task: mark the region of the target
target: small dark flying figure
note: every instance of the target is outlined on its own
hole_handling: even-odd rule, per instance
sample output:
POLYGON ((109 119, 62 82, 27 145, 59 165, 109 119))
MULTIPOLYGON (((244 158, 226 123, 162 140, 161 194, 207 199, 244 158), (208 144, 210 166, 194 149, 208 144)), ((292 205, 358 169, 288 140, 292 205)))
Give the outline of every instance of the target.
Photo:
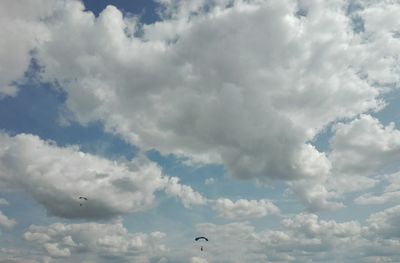
MULTIPOLYGON (((87 201, 88 199, 89 198, 83 197, 79 197, 78 199, 87 201)), ((82 203, 80 203, 80 206, 82 206, 82 203)))
MULTIPOLYGON (((195 240, 195 241, 204 240, 208 242, 209 241, 208 238, 201 236, 200 237, 196 237, 195 240)), ((203 251, 203 246, 201 246, 201 251, 203 251)))

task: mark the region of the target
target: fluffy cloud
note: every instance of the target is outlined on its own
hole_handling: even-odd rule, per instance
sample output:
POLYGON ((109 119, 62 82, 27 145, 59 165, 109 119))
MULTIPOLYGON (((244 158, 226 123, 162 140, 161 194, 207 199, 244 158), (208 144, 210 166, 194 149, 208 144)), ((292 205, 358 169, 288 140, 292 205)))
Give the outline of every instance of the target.
POLYGON ((5 228, 7 229, 11 229, 16 223, 16 221, 14 219, 10 219, 0 211, 0 226, 5 228))
POLYGON ((378 179, 357 175, 342 175, 333 173, 332 175, 322 180, 308 180, 304 179, 288 183, 289 189, 286 193, 294 194, 305 206, 305 207, 308 212, 326 211, 332 211, 344 207, 343 200, 347 193, 361 192, 374 187, 379 181, 378 179))
MULTIPOLYGON (((307 210, 313 212, 321 210, 333 210, 344 206, 339 200, 342 199, 344 194, 352 192, 360 192, 374 187, 383 177, 376 177, 377 175, 399 169, 398 161, 400 158, 400 131, 396 128, 394 123, 391 123, 386 126, 382 125, 379 120, 369 115, 362 115, 347 123, 339 123, 334 126, 333 131, 333 135, 330 140, 331 152, 327 155, 331 165, 329 176, 314 178, 307 178, 287 183, 290 189, 305 205, 307 210)), ((389 187, 385 191, 383 195, 379 196, 370 193, 364 194, 356 198, 355 202, 359 204, 374 204, 384 203, 399 197, 397 180, 395 174, 390 177, 389 187)))
MULTIPOLYGON (((46 37, 36 43, 35 57, 44 68, 41 76, 45 81, 56 82, 67 94, 66 106, 73 114, 73 119, 83 123, 101 120, 108 132, 115 133, 144 150, 155 148, 163 153, 172 153, 189 157, 194 161, 222 163, 230 175, 237 178, 286 179, 309 178, 315 192, 302 194, 316 208, 321 200, 312 196, 328 196, 335 194, 326 186, 320 187, 320 182, 326 180, 332 166, 325 153, 320 152, 309 142, 329 124, 341 118, 351 118, 369 110, 379 109, 382 105, 378 97, 384 91, 398 83, 398 55, 399 43, 396 33, 397 20, 393 18, 399 5, 390 1, 367 1, 358 3, 359 9, 350 10, 347 2, 333 1, 203 1, 188 2, 182 1, 158 1, 164 6, 159 22, 142 26, 136 18, 125 17, 114 6, 108 6, 97 19, 91 12, 85 12, 80 1, 58 1, 45 12, 27 9, 29 19, 34 19, 46 32, 46 37), (355 18, 362 22, 363 30, 353 30, 355 18), (47 19, 39 19, 45 13, 47 19)), ((333 154, 332 158, 340 171, 345 166, 333 154)), ((331 206, 325 198, 322 206, 331 206)))
POLYGON ((304 204, 307 211, 312 212, 327 210, 328 211, 335 210, 344 206, 342 203, 335 200, 340 197, 336 191, 327 187, 326 179, 321 181, 304 180, 300 180, 288 183, 289 188, 286 192, 286 194, 293 194, 304 204))
POLYGON ((62 1, 42 0, 29 0, 22 5, 12 0, 5 0, 1 2, 0 15, 0 24, 4 25, 0 29, 1 40, 0 41, 0 98, 4 96, 17 94, 17 89, 15 82, 22 78, 24 73, 28 68, 31 58, 31 52, 41 43, 49 37, 47 27, 42 21, 52 15, 57 6, 61 7, 62 1))
POLYGON ((363 115, 347 124, 341 123, 337 124, 334 130, 335 133, 331 140, 332 151, 329 157, 332 162, 334 168, 338 173, 351 174, 357 174, 365 176, 371 175, 375 175, 388 166, 396 164, 400 157, 400 131, 396 128, 394 123, 384 126, 376 119, 368 115, 363 115))
POLYGON ((211 263, 262 262, 392 262, 400 261, 400 256, 398 252, 400 229, 399 221, 400 211, 399 206, 395 206, 369 216, 364 225, 356 221, 337 222, 333 220, 325 220, 318 218, 316 214, 303 213, 282 219, 280 226, 274 229, 269 228, 259 231, 248 222, 234 223, 219 225, 211 223, 196 224, 196 231, 208 237, 210 241, 199 244, 195 244, 185 241, 185 245, 178 247, 165 247, 162 241, 165 237, 164 233, 156 232, 147 234, 141 233, 130 234, 118 220, 109 224, 88 223, 80 224, 63 224, 59 223, 46 226, 31 226, 24 235, 24 239, 41 248, 45 255, 57 258, 57 262, 67 262, 79 260, 83 257, 98 262, 110 260, 133 260, 137 262, 207 262, 211 263), (199 245, 204 246, 204 251, 200 251, 199 245))
POLYGON ((364 49, 364 42, 351 29, 351 21, 346 15, 344 6, 334 1, 300 2, 287 0, 275 2, 253 1, 197 1, 191 4, 180 1, 161 1, 165 6, 162 21, 141 27, 136 20, 124 18, 120 11, 109 5, 98 18, 83 10, 82 3, 68 2, 57 18, 48 27, 52 38, 38 48, 37 59, 45 68, 43 74, 45 80, 58 82, 67 93, 67 106, 75 115, 75 119, 83 123, 98 120, 103 121, 107 130, 120 135, 130 142, 144 149, 156 148, 162 152, 188 156, 203 161, 222 162, 232 176, 243 178, 275 178, 286 179, 325 176, 329 173, 330 165, 325 155, 307 143, 328 124, 340 118, 351 117, 379 106, 379 90, 365 76, 370 70, 356 61, 364 49), (132 34, 131 28, 141 28, 141 34, 132 34), (298 15, 299 7, 306 15, 298 15))
POLYGON ((392 239, 397 241, 400 236, 400 206, 396 206, 387 209, 383 211, 373 214, 369 217, 367 221, 370 224, 369 229, 379 237, 385 239, 392 239))
POLYGON ((152 258, 159 258, 161 254, 165 253, 167 249, 161 242, 166 234, 159 232, 153 232, 149 234, 141 233, 129 233, 127 229, 123 226, 121 220, 110 224, 87 223, 79 224, 64 224, 58 223, 47 226, 41 226, 31 225, 26 233, 25 231, 23 238, 42 248, 48 255, 54 258, 70 257, 79 260, 80 256, 95 255, 100 260, 105 262, 109 259, 115 258, 121 260, 134 260, 134 262, 148 262, 152 258))
MULTIPOLYGON (((126 17, 115 7, 109 6, 96 18, 91 12, 85 12, 81 1, 57 1, 47 6, 47 0, 33 0, 22 8, 18 3, 7 1, 2 4, 7 22, 15 20, 13 14, 18 10, 26 15, 17 16, 20 22, 11 25, 32 25, 32 35, 26 34, 20 42, 11 36, 1 43, 6 47, 18 41, 22 46, 17 50, 21 57, 5 79, 3 93, 14 94, 15 90, 8 85, 19 76, 29 60, 28 51, 34 47, 37 62, 44 67, 41 76, 44 81, 56 82, 67 94, 66 106, 71 112, 74 120, 84 123, 101 120, 108 132, 117 134, 144 150, 155 148, 161 152, 190 157, 193 161, 222 163, 230 175, 237 178, 281 179, 288 180, 303 178, 299 183, 293 183, 292 189, 311 210, 336 208, 342 205, 331 199, 355 189, 338 189, 342 178, 330 179, 332 170, 342 172, 361 172, 379 170, 382 159, 360 166, 361 161, 370 153, 387 154, 386 150, 374 149, 359 155, 360 161, 346 159, 346 153, 352 154, 361 149, 352 144, 348 149, 340 147, 340 124, 333 145, 334 149, 328 158, 311 144, 313 138, 329 124, 343 118, 352 118, 370 110, 382 108, 381 94, 399 83, 399 46, 397 12, 400 7, 396 1, 353 1, 354 6, 360 7, 353 10, 343 1, 300 1, 288 0, 275 2, 261 1, 158 1, 164 8, 159 22, 142 26, 136 18, 126 17), (360 21, 359 29, 354 29, 355 20, 360 21), (38 10, 31 6, 42 6, 38 10)), ((200 203, 204 201, 184 187, 179 188, 184 194, 177 194, 175 185, 166 191, 178 197, 185 195, 200 203)), ((364 189, 372 186, 374 181, 353 177, 364 189)), ((376 136, 393 132, 390 128, 375 127, 376 136)), ((0 58, 5 57, 12 53, 3 53, 0 58)), ((363 116, 358 122, 366 122, 363 116)))
POLYGON ((175 177, 172 177, 167 180, 166 179, 164 187, 165 191, 168 195, 176 197, 180 199, 185 207, 189 207, 194 204, 201 205, 206 203, 206 200, 200 193, 196 192, 190 187, 179 183, 179 179, 175 177))
POLYGON ((267 230, 259 232, 255 231, 255 228, 247 223, 234 223, 225 225, 203 224, 197 226, 198 231, 207 235, 214 244, 206 247, 208 255, 209 262, 309 262, 319 261, 332 262, 343 261, 341 255, 343 253, 343 257, 348 256, 346 246, 351 246, 351 248, 357 248, 358 244, 355 242, 361 242, 362 227, 359 223, 352 221, 341 223, 330 221, 319 220, 317 216, 312 214, 300 214, 293 217, 282 220, 280 230, 267 230))
POLYGON ((400 39, 398 34, 400 26, 397 16, 400 11, 400 6, 397 1, 387 0, 380 1, 372 0, 363 1, 357 0, 353 2, 360 7, 351 16, 359 18, 362 22, 362 26, 363 30, 359 36, 364 44, 364 49, 360 50, 358 60, 362 67, 363 74, 368 73, 368 78, 370 82, 384 89, 394 86, 400 87, 400 62, 397 55, 400 50, 400 39))
POLYGON ((175 196, 182 200, 183 204, 188 207, 192 204, 202 204, 206 201, 201 195, 188 186, 180 185, 178 178, 163 176, 159 167, 144 158, 136 159, 130 162, 122 163, 113 162, 103 158, 80 152, 76 146, 59 147, 51 142, 44 141, 34 135, 22 134, 12 137, 2 133, 0 137, 0 188, 5 191, 23 191, 45 206, 50 214, 70 218, 104 218, 124 213, 136 212, 147 208, 153 204, 156 191, 165 191, 168 195, 175 196), (89 199, 79 206, 79 196, 84 196, 89 199))
POLYGON ((265 255, 264 255, 255 249, 260 247, 257 241, 254 227, 247 223, 232 223, 224 225, 217 225, 210 223, 196 225, 196 230, 209 238, 210 241, 206 244, 204 244, 204 250, 202 256, 208 262, 234 263, 239 262, 265 262, 265 255))
MULTIPOLYGON (((13 219, 9 219, 6 215, 3 214, 1 210, 0 211, 0 226, 4 228, 9 229, 13 228, 16 223, 17 222, 13 219)), ((0 198, 0 206, 7 206, 9 204, 7 200, 0 198)), ((2 251, 0 250, 0 252, 4 252, 2 251)))
POLYGON ((69 262, 73 260, 80 260, 84 257, 91 262, 107 262, 107 260, 133 260, 137 262, 219 262, 223 263, 248 262, 355 262, 394 262, 399 259, 398 248, 398 240, 399 227, 398 222, 399 210, 397 206, 371 215, 363 226, 357 221, 340 222, 319 219, 317 215, 305 213, 286 218, 281 221, 281 226, 274 230, 268 229, 261 231, 256 231, 255 227, 246 222, 221 225, 209 223, 200 224, 196 226, 196 231, 208 237, 210 241, 202 244, 205 248, 199 255, 199 248, 190 249, 191 245, 175 249, 167 248, 161 243, 166 236, 159 232, 148 233, 129 233, 123 226, 121 220, 108 224, 87 223, 83 224, 63 224, 59 223, 46 226, 31 226, 24 235, 24 239, 41 248, 44 253, 60 262, 69 262), (92 253, 96 256, 88 257, 92 253))
POLYGON ((397 262, 400 258, 398 250, 399 223, 398 225, 399 207, 394 207, 370 216, 365 225, 355 221, 340 222, 319 219, 317 215, 305 213, 282 219, 280 228, 273 230, 269 229, 262 231, 257 231, 248 223, 234 223, 223 225, 217 225, 209 223, 197 225, 197 230, 207 236, 212 241, 212 245, 206 245, 204 256, 209 262, 330 262, 397 262))
POLYGON ((368 239, 369 243, 364 247, 366 248, 364 252, 366 256, 378 256, 383 258, 390 262, 396 262, 400 260, 400 255, 398 251, 398 248, 400 244, 399 240, 400 232, 400 227, 399 223, 400 215, 400 206, 396 206, 394 207, 388 208, 380 212, 370 215, 367 221, 367 230, 364 236, 368 239))
POLYGON ((250 200, 240 199, 234 202, 229 199, 225 198, 216 199, 214 208, 217 212, 219 217, 222 217, 228 219, 233 219, 237 220, 241 219, 258 218, 273 214, 279 213, 279 208, 270 201, 265 199, 257 200, 250 200))
POLYGON ((387 182, 387 184, 383 192, 384 193, 365 193, 361 195, 355 199, 355 203, 364 205, 375 204, 382 204, 392 202, 398 202, 400 199, 400 172, 399 172, 389 175, 382 176, 380 179, 384 182, 387 182))

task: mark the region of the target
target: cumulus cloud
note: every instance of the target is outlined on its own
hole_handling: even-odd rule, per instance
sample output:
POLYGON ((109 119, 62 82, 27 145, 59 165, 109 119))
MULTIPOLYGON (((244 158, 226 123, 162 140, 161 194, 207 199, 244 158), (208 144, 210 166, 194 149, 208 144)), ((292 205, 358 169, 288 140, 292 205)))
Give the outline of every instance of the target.
POLYGON ((336 199, 342 197, 333 189, 328 189, 326 179, 321 181, 304 180, 300 180, 288 183, 289 188, 286 192, 286 194, 294 194, 304 205, 307 211, 311 212, 322 211, 330 211, 335 210, 344 206, 345 205, 336 199))
POLYGON ((337 222, 333 220, 322 220, 316 214, 303 213, 282 219, 280 227, 276 229, 267 229, 257 232, 254 227, 247 222, 218 225, 209 223, 196 225, 197 230, 213 240, 213 246, 206 246, 205 258, 210 262, 366 262, 397 262, 400 258, 398 251, 399 221, 399 207, 394 207, 371 215, 364 225, 356 221, 337 222))
POLYGON ((171 177, 166 180, 164 187, 166 193, 171 196, 174 196, 180 199, 185 207, 189 207, 194 204, 201 205, 206 203, 206 200, 200 193, 196 192, 190 187, 179 183, 179 179, 175 177, 171 177))
POLYGON ((380 257, 390 262, 396 262, 400 260, 400 256, 398 252, 400 231, 399 218, 400 220, 400 206, 394 206, 373 214, 368 217, 367 221, 367 230, 364 235, 369 242, 364 252, 366 256, 373 257, 380 257))
POLYGON ((354 200, 356 204, 366 205, 373 204, 383 204, 391 202, 398 202, 400 199, 400 172, 388 175, 381 176, 381 181, 387 183, 382 193, 370 193, 372 192, 362 194, 354 200))
POLYGON ((79 224, 66 224, 58 223, 46 226, 41 226, 31 225, 28 230, 22 237, 26 240, 37 246, 41 247, 50 257, 55 258, 71 257, 77 260, 82 259, 87 255, 96 255, 101 262, 107 262, 107 258, 109 259, 115 257, 121 260, 132 260, 135 262, 150 262, 150 259, 155 259, 167 251, 166 247, 161 243, 166 234, 160 232, 144 233, 130 233, 123 225, 121 221, 117 221, 109 224, 87 223, 79 224))
POLYGON ((209 238, 212 245, 205 244, 202 257, 210 262, 221 262, 225 263, 230 262, 265 262, 265 256, 261 253, 255 250, 258 246, 254 227, 245 222, 246 223, 232 223, 224 225, 218 225, 210 223, 207 223, 196 225, 196 230, 209 238))
POLYGON ((369 217, 367 221, 369 224, 369 228, 378 238, 398 240, 400 236, 400 206, 396 206, 384 210, 380 212, 373 214, 369 217))
MULTIPOLYGON (((107 7, 98 18, 83 10, 82 4, 74 1, 68 2, 57 18, 47 25, 51 38, 38 48, 36 58, 44 66, 43 79, 58 82, 68 95, 66 104, 81 124, 96 120, 104 122, 107 131, 115 133, 143 149, 156 149, 164 153, 172 153, 203 161, 222 163, 232 176, 242 178, 269 178, 290 179, 302 177, 316 177, 329 174, 329 159, 307 142, 337 118, 352 117, 363 112, 380 107, 379 90, 368 77, 371 69, 358 62, 359 54, 365 51, 364 39, 353 32, 343 4, 333 1, 298 2, 286 0, 276 2, 248 1, 198 1, 194 4, 181 1, 160 1, 166 6, 161 21, 141 27, 136 20, 124 18, 121 12, 112 6, 107 7), (127 31, 133 28, 141 28, 140 36, 127 31), (307 15, 298 15, 299 7, 307 15)), ((387 74, 392 74, 386 67, 387 74)))
MULTIPOLYGON (((9 229, 13 228, 16 223, 17 222, 13 219, 9 219, 6 215, 3 214, 1 210, 0 211, 0 226, 4 228, 9 229)), ((7 206, 9 204, 8 201, 2 198, 0 198, 0 206, 7 206)), ((2 252, 7 253, 5 252, 0 250, 0 252, 2 252)))
POLYGON ((258 218, 273 214, 278 214, 280 209, 270 201, 265 199, 257 200, 252 200, 240 199, 236 201, 231 200, 226 198, 220 198, 215 201, 214 210, 218 211, 217 212, 219 217, 229 219, 233 219, 237 220, 242 219, 258 218))
POLYGON ((97 156, 81 153, 76 146, 59 147, 52 142, 44 141, 36 136, 25 134, 20 134, 13 137, 1 132, 0 137, 0 188, 5 191, 23 191, 45 206, 50 214, 68 218, 106 218, 120 214, 141 211, 151 206, 155 200, 154 192, 163 191, 169 195, 174 196, 182 200, 183 204, 188 207, 193 204, 201 204, 206 201, 201 195, 188 186, 181 185, 177 178, 162 175, 160 167, 144 158, 139 158, 129 162, 122 163, 114 162, 97 156), (89 199, 80 206, 78 197, 84 196, 89 199))
POLYGON ((356 221, 337 222, 333 220, 322 220, 316 214, 303 213, 282 219, 279 227, 275 229, 258 230, 248 222, 234 223, 221 225, 206 223, 196 225, 196 231, 208 237, 211 242, 203 243, 204 250, 197 256, 195 250, 183 252, 184 248, 174 249, 165 247, 162 241, 166 238, 164 233, 154 232, 148 234, 140 233, 129 233, 120 220, 109 224, 88 223, 80 224, 64 224, 58 223, 46 226, 30 226, 23 236, 25 240, 41 248, 46 255, 63 262, 78 260, 92 253, 96 256, 89 258, 95 262, 106 262, 112 258, 119 260, 133 260, 137 262, 211 262, 231 263, 242 262, 349 262, 380 262, 385 260, 395 262, 399 259, 398 248, 399 225, 398 220, 400 208, 396 206, 369 216, 364 225, 356 221))
POLYGON ((10 219, 0 211, 0 226, 4 228, 9 229, 13 228, 16 223, 17 222, 13 219, 10 219))
POLYGON ((358 247, 356 243, 361 238, 362 228, 358 222, 353 221, 338 223, 334 221, 330 221, 320 220, 315 214, 299 214, 282 220, 280 229, 276 230, 266 230, 258 232, 248 223, 233 223, 224 225, 206 224, 197 225, 197 229, 213 240, 213 246, 206 247, 209 254, 210 262, 306 262, 317 261, 334 262, 341 261, 341 254, 347 255, 346 246, 358 247))
POLYGON ((362 176, 375 175, 383 170, 384 168, 397 163, 400 157, 400 131, 396 128, 394 123, 385 126, 380 123, 379 120, 369 115, 363 115, 347 124, 343 123, 338 123, 334 129, 334 135, 331 140, 332 151, 329 156, 334 168, 339 173, 364 175, 362 176))
MULTIPOLYGON (((330 173, 328 176, 315 178, 306 178, 288 183, 291 192, 297 196, 305 205, 307 210, 311 212, 322 210, 333 210, 344 206, 340 201, 346 193, 365 191, 372 188, 378 184, 383 177, 376 177, 380 174, 399 170, 398 160, 400 159, 400 131, 396 128, 394 122, 385 126, 380 123, 379 120, 369 115, 362 114, 361 116, 347 123, 339 123, 334 126, 333 131, 333 135, 330 140, 331 150, 327 157, 330 164, 330 173)), ((399 186, 395 182, 397 176, 393 175, 390 184, 391 186, 386 189, 383 195, 378 196, 371 193, 365 193, 356 198, 355 202, 359 204, 373 204, 385 203, 391 200, 395 200, 400 196, 398 192, 399 186)))
MULTIPOLYGON (((358 160, 347 158, 346 154, 360 153, 360 145, 340 146, 341 134, 346 127, 338 125, 333 145, 334 150, 328 157, 310 144, 316 135, 338 119, 353 118, 368 111, 380 109, 384 104, 379 98, 386 90, 399 85, 399 63, 397 54, 400 48, 396 15, 400 8, 398 3, 391 1, 352 1, 359 7, 351 11, 346 1, 299 1, 289 0, 273 2, 265 1, 159 1, 163 8, 160 14, 161 21, 142 26, 137 19, 126 17, 115 7, 109 6, 97 17, 85 11, 81 1, 55 1, 47 6, 47 0, 35 0, 22 7, 11 1, 2 2, 5 20, 15 32, 20 32, 19 26, 30 25, 29 35, 24 33, 20 42, 12 34, 0 44, 5 47, 17 45, 18 57, 15 67, 6 67, 14 72, 6 72, 3 94, 15 94, 15 89, 8 84, 20 76, 29 61, 28 51, 35 48, 35 58, 43 68, 41 74, 42 80, 56 83, 67 95, 66 107, 71 111, 73 119, 83 124, 93 121, 103 121, 106 131, 119 135, 143 150, 156 149, 163 153, 171 153, 189 158, 194 162, 222 163, 230 175, 237 178, 255 178, 268 182, 270 178, 287 180, 302 179, 291 189, 309 206, 311 211, 321 208, 332 209, 342 205, 331 199, 354 189, 340 189, 342 178, 326 179, 332 171, 359 173, 378 170, 392 158, 384 158, 360 165, 370 154, 379 153, 381 157, 396 149, 373 148, 357 156, 358 160), (353 27, 356 20, 361 22, 359 30, 353 27), (309 183, 313 186, 309 192, 304 186, 309 183), (15 16, 16 10, 24 14, 15 16)), ((364 116, 351 125, 370 125, 377 136, 397 136, 391 127, 378 127, 364 116)), ((353 181, 361 182, 364 189, 371 187, 375 181, 353 177, 353 181)), ((198 203, 204 202, 184 187, 180 187, 181 191, 198 203)), ((16 55, 8 52, 0 55, 5 61, 16 55)), ((177 193, 171 187, 166 191, 179 197, 177 193)))
POLYGON ((399 59, 396 55, 400 50, 400 39, 398 34, 400 26, 397 16, 400 11, 400 6, 397 1, 387 0, 379 1, 373 0, 363 1, 357 0, 353 2, 360 7, 351 15, 360 19, 362 23, 363 30, 359 36, 364 44, 364 49, 360 52, 358 60, 362 67, 363 74, 368 72, 368 78, 371 83, 385 89, 395 86, 400 87, 400 68, 399 59))
MULTIPOLYGON (((71 111, 74 120, 84 124, 93 121, 103 121, 106 131, 116 134, 145 150, 156 149, 163 153, 172 153, 199 162, 222 163, 230 175, 237 178, 282 179, 316 178, 313 189, 322 188, 318 185, 330 175, 331 161, 311 144, 313 138, 329 124, 343 118, 352 118, 367 111, 380 109, 384 103, 378 97, 390 87, 397 86, 399 75, 398 50, 400 45, 395 31, 399 23, 394 18, 399 5, 390 1, 364 1, 357 3, 360 8, 349 11, 348 2, 332 1, 199 1, 159 1, 163 8, 160 14, 161 21, 142 26, 137 19, 126 17, 115 7, 109 5, 97 18, 90 12, 85 12, 83 4, 78 1, 56 1, 46 12, 27 8, 28 19, 33 19, 45 29, 47 36, 35 44, 35 57, 43 69, 41 76, 44 81, 55 82, 67 93, 66 107, 71 111), (363 30, 354 30, 354 20, 362 22, 363 30), (44 13, 48 19, 39 19, 44 13)), ((332 157, 339 170, 346 167, 333 153, 332 157)))
POLYGON ((62 1, 40 0, 31 0, 26 2, 22 5, 12 0, 5 0, 1 2, 0 15, 0 24, 4 25, 0 29, 1 38, 0 43, 0 98, 4 96, 14 96, 18 92, 15 83, 23 77, 24 73, 28 68, 31 58, 31 53, 35 48, 49 37, 48 31, 46 26, 42 21, 53 15, 56 8, 62 6, 62 1))

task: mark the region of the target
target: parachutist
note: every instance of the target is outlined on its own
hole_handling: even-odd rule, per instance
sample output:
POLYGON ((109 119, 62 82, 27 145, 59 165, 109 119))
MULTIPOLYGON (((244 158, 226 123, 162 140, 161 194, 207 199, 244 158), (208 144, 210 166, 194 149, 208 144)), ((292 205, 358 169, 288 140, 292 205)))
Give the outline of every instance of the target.
MULTIPOLYGON (((81 199, 87 201, 88 199, 88 198, 80 196, 78 199, 81 200, 81 199)), ((84 204, 80 203, 80 207, 81 206, 84 204)))
MULTIPOLYGON (((200 237, 196 237, 195 240, 196 242, 200 240, 203 240, 208 242, 209 241, 208 238, 201 236, 200 237)), ((203 251, 204 250, 202 245, 201 247, 201 251, 203 251)))

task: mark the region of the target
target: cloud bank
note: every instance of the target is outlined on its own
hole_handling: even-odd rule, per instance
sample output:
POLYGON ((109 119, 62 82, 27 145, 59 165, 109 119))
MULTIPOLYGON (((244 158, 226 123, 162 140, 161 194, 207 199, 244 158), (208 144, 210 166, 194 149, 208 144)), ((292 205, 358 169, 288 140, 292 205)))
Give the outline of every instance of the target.
POLYGON ((193 204, 205 204, 205 198, 188 186, 179 184, 179 178, 164 176, 157 165, 144 158, 138 158, 130 162, 120 163, 82 152, 75 146, 58 147, 55 143, 41 140, 39 137, 27 134, 20 134, 13 137, 1 132, 0 137, 0 188, 4 191, 23 191, 45 207, 50 214, 67 218, 80 218, 95 219, 106 218, 122 214, 142 211, 152 206, 155 200, 154 192, 163 191, 168 195, 176 197, 187 207, 193 204), (89 199, 84 201, 77 199, 81 196, 89 199))

